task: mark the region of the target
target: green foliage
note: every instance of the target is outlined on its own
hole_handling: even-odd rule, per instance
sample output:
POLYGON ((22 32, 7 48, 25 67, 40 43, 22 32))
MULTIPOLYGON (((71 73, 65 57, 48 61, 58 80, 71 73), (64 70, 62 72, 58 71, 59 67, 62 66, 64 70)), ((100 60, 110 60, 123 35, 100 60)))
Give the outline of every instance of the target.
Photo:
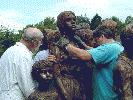
POLYGON ((102 18, 97 14, 91 19, 91 23, 90 26, 91 30, 95 30, 101 23, 102 18))
POLYGON ((57 27, 55 19, 50 17, 46 17, 44 20, 35 24, 33 24, 25 25, 27 26, 22 30, 19 30, 19 33, 23 33, 25 31, 23 30, 27 28, 30 27, 35 27, 41 30, 42 31, 45 29, 53 29, 53 30, 57 29, 57 27))
POLYGON ((127 16, 126 21, 125 19, 125 23, 126 25, 130 23, 133 23, 133 17, 131 16, 127 16))
POLYGON ((13 31, 2 26, 1 25, 0 32, 0 57, 6 49, 13 45, 18 41, 20 40, 21 34, 14 34, 14 31, 13 31))
POLYGON ((54 18, 48 17, 47 17, 43 20, 45 21, 42 21, 34 25, 36 27, 42 31, 45 29, 53 29, 53 30, 57 29, 56 23, 54 18))
POLYGON ((90 21, 88 17, 86 15, 84 16, 80 15, 82 16, 77 16, 76 19, 77 24, 84 23, 86 23, 90 25, 90 21))

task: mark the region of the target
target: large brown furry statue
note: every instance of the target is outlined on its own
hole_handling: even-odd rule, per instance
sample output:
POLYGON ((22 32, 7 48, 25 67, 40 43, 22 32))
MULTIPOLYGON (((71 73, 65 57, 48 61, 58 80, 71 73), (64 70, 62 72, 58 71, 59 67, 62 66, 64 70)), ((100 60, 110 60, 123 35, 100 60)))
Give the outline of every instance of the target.
MULTIPOLYGON (((84 95, 83 90, 82 83, 80 75, 80 65, 83 68, 84 65, 81 63, 79 62, 83 62, 76 59, 71 57, 71 55, 67 54, 67 52, 63 49, 59 48, 58 44, 58 40, 56 45, 50 48, 51 51, 53 55, 55 55, 57 59, 57 64, 54 65, 55 69, 55 75, 59 88, 62 93, 63 97, 67 100, 85 100, 83 99, 84 95)), ((64 37, 68 39, 73 45, 77 45, 77 43, 75 43, 73 36, 74 36, 76 27, 75 23, 76 19, 74 18, 76 18, 75 14, 71 11, 64 11, 59 14, 57 18, 57 25, 59 29, 60 33, 61 37, 60 35, 59 41, 64 37)), ((65 40, 64 42, 66 42, 65 40)))
POLYGON ((120 59, 118 63, 118 67, 119 69, 121 68, 120 72, 121 71, 122 80, 124 81, 120 82, 119 81, 119 86, 120 84, 121 83, 123 87, 122 88, 121 90, 123 90, 122 93, 123 91, 123 96, 122 94, 123 99, 121 100, 131 100, 133 97, 133 23, 129 23, 131 24, 126 25, 123 31, 120 35, 121 42, 124 47, 125 51, 119 58, 120 59))
POLYGON ((33 65, 32 74, 33 80, 34 80, 38 83, 38 87, 36 89, 28 98, 28 100, 62 100, 59 95, 55 80, 53 74, 53 70, 52 63, 46 60, 42 60, 37 62, 33 65))

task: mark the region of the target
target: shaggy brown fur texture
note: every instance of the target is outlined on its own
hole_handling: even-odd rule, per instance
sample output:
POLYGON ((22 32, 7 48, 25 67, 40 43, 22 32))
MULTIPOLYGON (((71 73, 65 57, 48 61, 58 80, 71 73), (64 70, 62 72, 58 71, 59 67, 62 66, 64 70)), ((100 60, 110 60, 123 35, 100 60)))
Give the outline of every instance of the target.
POLYGON ((132 92, 131 87, 132 85, 131 80, 133 75, 132 71, 133 73, 133 60, 128 59, 125 55, 121 54, 118 59, 116 70, 114 70, 114 75, 113 73, 114 79, 114 89, 118 94, 119 100, 131 100, 132 98, 132 92))
POLYGON ((36 89, 28 98, 28 100, 61 100, 61 96, 59 96, 59 94, 56 82, 55 81, 53 74, 54 70, 53 72, 53 63, 45 60, 42 60, 37 62, 33 65, 32 74, 33 80, 34 80, 38 83, 38 87, 36 89))
MULTIPOLYGON (((83 80, 83 76, 82 76, 84 72, 83 71, 86 67, 86 63, 73 57, 65 51, 57 46, 55 45, 51 47, 51 53, 55 55, 57 59, 58 64, 55 64, 55 74, 59 87, 60 85, 60 90, 62 91, 62 95, 63 93, 65 99, 70 100, 84 100, 85 98, 84 93, 84 89, 83 82, 85 82, 81 80, 83 80)), ((64 11, 59 14, 57 18, 57 24, 61 34, 61 38, 62 36, 68 39, 70 43, 76 46, 77 47, 79 47, 77 43, 72 39, 74 34, 75 34, 74 30, 69 29, 71 28, 66 27, 66 21, 70 20, 72 19, 74 24, 75 18, 76 17, 74 13, 70 11, 64 11)))

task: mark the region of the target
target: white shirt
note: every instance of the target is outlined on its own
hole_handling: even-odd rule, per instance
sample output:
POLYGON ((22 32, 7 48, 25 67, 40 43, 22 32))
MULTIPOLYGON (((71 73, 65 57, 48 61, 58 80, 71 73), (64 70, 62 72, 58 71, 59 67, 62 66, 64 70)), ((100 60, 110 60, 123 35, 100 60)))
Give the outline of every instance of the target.
POLYGON ((25 100, 34 90, 35 86, 31 76, 31 72, 33 63, 32 54, 25 45, 19 42, 18 41, 15 45, 6 50, 2 56, 1 55, 0 62, 0 100, 25 100))
POLYGON ((47 49, 48 50, 43 50, 38 52, 35 57, 34 60, 34 61, 45 60, 46 60, 49 54, 49 50, 47 49))

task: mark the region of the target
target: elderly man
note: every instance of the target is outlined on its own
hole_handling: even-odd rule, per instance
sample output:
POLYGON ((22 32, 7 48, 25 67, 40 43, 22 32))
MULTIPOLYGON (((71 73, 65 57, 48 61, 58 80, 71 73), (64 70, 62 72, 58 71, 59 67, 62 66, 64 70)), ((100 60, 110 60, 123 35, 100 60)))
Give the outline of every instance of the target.
POLYGON ((124 49, 122 45, 119 43, 113 40, 114 33, 106 28, 102 26, 100 27, 99 27, 94 31, 93 36, 94 37, 96 41, 100 46, 96 47, 98 48, 93 48, 89 50, 84 50, 76 47, 69 43, 69 41, 64 38, 61 39, 63 40, 59 42, 60 47, 66 49, 69 54, 73 55, 73 56, 85 61, 91 61, 95 64, 93 72, 93 82, 92 80, 93 88, 93 100, 118 100, 118 96, 117 95, 113 89, 113 71, 116 67, 116 62, 119 55, 124 49), (64 42, 65 41, 67 42, 64 42))
POLYGON ((42 32, 39 29, 35 28, 31 28, 32 27, 25 29, 25 30, 20 41, 21 42, 18 42, 13 46, 7 49, 1 57, 0 62, 0 100, 24 100, 34 91, 34 87, 35 87, 31 77, 31 73, 33 62, 33 58, 32 60, 33 53, 35 53, 38 49, 41 43, 43 36, 42 32))

